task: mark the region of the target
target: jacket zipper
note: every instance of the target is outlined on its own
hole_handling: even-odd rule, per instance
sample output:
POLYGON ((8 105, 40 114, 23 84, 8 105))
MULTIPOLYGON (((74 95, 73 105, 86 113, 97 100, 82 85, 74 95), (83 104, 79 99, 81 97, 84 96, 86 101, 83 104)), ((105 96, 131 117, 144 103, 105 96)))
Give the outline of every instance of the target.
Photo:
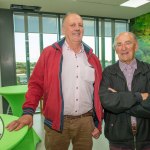
POLYGON ((134 135, 134 150, 136 150, 136 135, 134 135))

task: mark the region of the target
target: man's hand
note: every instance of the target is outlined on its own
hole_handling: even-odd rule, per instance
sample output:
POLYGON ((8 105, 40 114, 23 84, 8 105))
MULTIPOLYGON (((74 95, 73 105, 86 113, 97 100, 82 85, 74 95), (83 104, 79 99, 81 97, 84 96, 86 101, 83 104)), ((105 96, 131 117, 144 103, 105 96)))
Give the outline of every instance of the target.
POLYGON ((149 93, 141 93, 141 94, 143 101, 147 99, 149 95, 149 93))
POLYGON ((98 139, 101 133, 98 128, 95 127, 92 133, 93 138, 98 139))
POLYGON ((10 131, 16 130, 14 131, 16 131, 22 128, 27 125, 30 127, 28 128, 32 127, 33 123, 33 116, 29 115, 25 115, 21 116, 18 120, 13 121, 6 126, 6 128, 10 131))

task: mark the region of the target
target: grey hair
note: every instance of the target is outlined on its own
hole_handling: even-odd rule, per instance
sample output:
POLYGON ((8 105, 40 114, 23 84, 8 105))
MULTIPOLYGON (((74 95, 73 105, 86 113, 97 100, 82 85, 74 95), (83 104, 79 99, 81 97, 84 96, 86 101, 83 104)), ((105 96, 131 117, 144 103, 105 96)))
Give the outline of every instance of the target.
POLYGON ((132 36, 135 41, 137 42, 137 39, 135 34, 131 32, 123 32, 119 33, 119 34, 115 36, 113 46, 114 50, 115 49, 117 38, 122 34, 126 33, 132 36))

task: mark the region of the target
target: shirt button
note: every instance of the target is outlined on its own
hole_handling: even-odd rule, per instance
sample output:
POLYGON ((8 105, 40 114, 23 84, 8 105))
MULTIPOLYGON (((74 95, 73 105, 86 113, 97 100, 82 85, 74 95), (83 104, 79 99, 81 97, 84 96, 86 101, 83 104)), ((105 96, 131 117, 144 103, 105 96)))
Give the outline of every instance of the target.
POLYGON ((74 111, 77 112, 77 111, 78 110, 74 111))
POLYGON ((78 87, 75 88, 78 89, 78 87))
POLYGON ((77 69, 79 67, 77 64, 77 69))
POLYGON ((78 99, 75 100, 78 101, 78 99))
POLYGON ((78 78, 78 75, 75 77, 78 78))

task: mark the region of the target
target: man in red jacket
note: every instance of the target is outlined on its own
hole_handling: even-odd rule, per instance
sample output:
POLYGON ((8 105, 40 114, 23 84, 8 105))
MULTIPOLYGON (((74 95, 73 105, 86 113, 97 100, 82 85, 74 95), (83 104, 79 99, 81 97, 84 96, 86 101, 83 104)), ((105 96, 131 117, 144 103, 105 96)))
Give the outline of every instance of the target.
POLYGON ((26 100, 23 106, 23 116, 9 124, 7 127, 9 131, 22 129, 21 128, 27 124, 30 128, 33 123, 33 115, 41 97, 43 97, 43 112, 45 119, 44 123, 45 133, 45 146, 47 150, 67 150, 71 140, 74 150, 91 150, 93 144, 92 139, 92 135, 95 139, 99 137, 101 133, 101 125, 102 121, 103 113, 99 97, 99 89, 101 78, 102 71, 100 63, 98 58, 92 53, 92 49, 82 42, 83 32, 84 32, 83 25, 83 21, 80 15, 73 13, 69 13, 64 17, 62 25, 62 30, 65 37, 59 41, 48 47, 44 49, 38 61, 30 78, 28 86, 28 90, 26 94, 26 100))

